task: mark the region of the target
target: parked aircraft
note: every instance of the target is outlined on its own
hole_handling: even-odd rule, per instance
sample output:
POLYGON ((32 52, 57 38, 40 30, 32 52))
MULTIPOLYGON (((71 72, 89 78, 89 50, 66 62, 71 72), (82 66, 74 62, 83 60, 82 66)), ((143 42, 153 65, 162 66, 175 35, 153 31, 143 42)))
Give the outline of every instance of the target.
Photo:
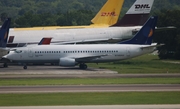
POLYGON ((13 29, 18 31, 21 30, 51 30, 59 28, 64 29, 81 28, 92 28, 107 27, 111 26, 117 23, 122 7, 122 6, 124 2, 124 0, 107 0, 107 1, 104 5, 96 15, 91 21, 92 23, 91 25, 77 26, 49 26, 41 27, 25 28, 15 28, 13 29))
POLYGON ((43 37, 52 37, 52 43, 66 44, 79 43, 88 43, 107 42, 119 42, 119 41, 131 38, 142 26, 138 26, 143 24, 150 12, 153 4, 154 0, 136 0, 136 1, 132 6, 128 12, 126 14, 120 21, 125 21, 123 24, 119 23, 109 28, 92 28, 66 29, 58 28, 55 30, 30 30, 18 31, 14 29, 10 29, 10 38, 8 42, 11 42, 6 46, 11 47, 20 46, 28 44, 37 44, 42 38, 43 37), (134 25, 132 26, 126 26, 128 25, 134 25), (141 6, 139 7, 137 9, 137 6, 141 6), (14 39, 12 36, 15 36, 14 39))
POLYGON ((82 69, 86 69, 87 67, 88 66, 84 63, 94 63, 109 62, 127 59, 142 55, 148 53, 152 52, 157 45, 151 45, 152 41, 153 35, 157 21, 157 17, 150 17, 149 19, 137 34, 131 39, 123 42, 119 44, 86 44, 80 45, 82 44, 72 45, 43 45, 31 47, 21 47, 9 52, 10 53, 2 57, 5 59, 9 59, 12 62, 21 63, 24 65, 24 69, 27 69, 27 64, 30 63, 36 63, 34 64, 41 63, 57 63, 61 66, 67 66, 65 67, 80 65, 78 66, 82 69))

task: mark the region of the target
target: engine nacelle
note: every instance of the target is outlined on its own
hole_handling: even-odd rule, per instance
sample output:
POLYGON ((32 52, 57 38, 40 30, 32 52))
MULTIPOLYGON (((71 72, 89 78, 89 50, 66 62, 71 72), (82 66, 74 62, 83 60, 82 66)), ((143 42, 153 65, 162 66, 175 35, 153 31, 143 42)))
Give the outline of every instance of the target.
POLYGON ((74 66, 78 63, 74 60, 76 59, 66 58, 60 58, 59 65, 62 66, 74 66))

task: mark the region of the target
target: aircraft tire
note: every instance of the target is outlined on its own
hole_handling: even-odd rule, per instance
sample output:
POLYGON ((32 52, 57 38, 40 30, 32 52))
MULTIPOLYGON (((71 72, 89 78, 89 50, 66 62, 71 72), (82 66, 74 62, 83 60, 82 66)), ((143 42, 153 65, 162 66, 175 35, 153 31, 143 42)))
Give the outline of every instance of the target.
POLYGON ((80 64, 79 67, 81 69, 87 69, 87 65, 85 64, 80 64))
POLYGON ((22 68, 26 70, 27 68, 27 66, 25 66, 22 68))
POLYGON ((87 69, 87 65, 85 64, 84 63, 83 69, 87 69))
POLYGON ((7 68, 8 66, 7 62, 6 64, 5 62, 3 65, 4 68, 7 68))

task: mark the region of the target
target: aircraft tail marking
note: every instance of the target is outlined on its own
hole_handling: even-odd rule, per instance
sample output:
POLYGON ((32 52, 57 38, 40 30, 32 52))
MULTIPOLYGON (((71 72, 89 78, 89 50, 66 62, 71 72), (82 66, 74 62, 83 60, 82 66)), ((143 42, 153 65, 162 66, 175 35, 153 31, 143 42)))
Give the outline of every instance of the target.
POLYGON ((154 31, 155 29, 155 25, 156 27, 158 17, 156 16, 154 17, 150 17, 149 19, 141 29, 132 39, 122 42, 119 43, 122 44, 132 44, 147 45, 151 45, 154 31))
POLYGON ((136 0, 136 1, 131 7, 120 21, 114 25, 112 26, 140 26, 144 25, 144 24, 147 20, 149 17, 150 12, 152 8, 154 1, 155 0, 136 0))
POLYGON ((13 43, 14 39, 14 36, 9 36, 8 44, 9 43, 13 43))
POLYGON ((10 24, 11 20, 9 17, 8 19, 6 19, 2 26, 0 30, 0 47, 6 47, 8 37, 9 33, 10 24))
POLYGON ((39 43, 38 45, 49 45, 51 43, 51 39, 53 38, 42 38, 42 39, 39 43))
POLYGON ((106 3, 96 15, 91 21, 94 25, 110 25, 110 26, 115 24, 118 20, 120 13, 120 12, 122 8, 122 6, 124 2, 124 0, 108 0, 106 3))

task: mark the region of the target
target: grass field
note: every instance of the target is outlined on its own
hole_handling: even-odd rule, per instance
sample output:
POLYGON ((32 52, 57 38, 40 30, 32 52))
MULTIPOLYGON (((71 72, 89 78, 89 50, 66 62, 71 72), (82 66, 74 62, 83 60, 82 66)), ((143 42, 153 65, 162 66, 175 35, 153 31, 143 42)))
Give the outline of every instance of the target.
POLYGON ((61 105, 113 105, 132 104, 180 104, 180 92, 126 92, 106 93, 102 92, 104 93, 51 93, 43 94, 39 93, 35 94, 0 94, 0 106, 42 106, 61 105))
POLYGON ((131 59, 127 60, 120 61, 108 63, 101 63, 97 65, 98 64, 88 64, 88 66, 98 68, 108 69, 116 71, 121 74, 129 74, 129 73, 133 74, 137 74, 144 73, 142 74, 153 73, 180 73, 180 61, 174 60, 159 60, 158 56, 157 55, 147 54, 149 55, 145 55, 131 59))
POLYGON ((95 85, 112 84, 180 84, 180 78, 73 78, 69 79, 70 78, 66 79, 0 79, 0 86, 14 86, 12 85, 18 86, 22 86, 27 85, 25 86, 38 85, 95 85))

